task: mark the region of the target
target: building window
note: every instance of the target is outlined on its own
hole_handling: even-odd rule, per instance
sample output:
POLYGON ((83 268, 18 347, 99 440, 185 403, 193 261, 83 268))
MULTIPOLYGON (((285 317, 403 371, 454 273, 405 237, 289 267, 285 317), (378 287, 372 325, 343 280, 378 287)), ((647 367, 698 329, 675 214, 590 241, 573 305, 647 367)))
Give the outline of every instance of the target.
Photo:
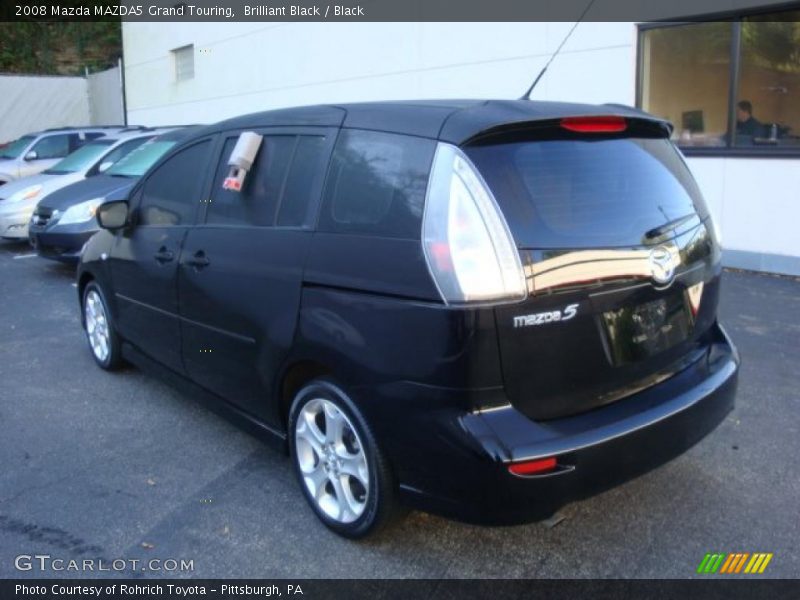
POLYGON ((795 22, 776 22, 764 17, 745 19, 741 25, 741 52, 737 96, 737 134, 735 140, 736 145, 761 144, 778 147, 792 144, 796 149, 800 149, 800 21, 800 11, 795 11, 794 16, 795 22))
POLYGON ((641 26, 640 36, 638 105, 647 111, 670 120, 675 125, 674 138, 678 145, 692 153, 743 152, 765 154, 800 153, 800 16, 800 10, 741 18, 733 21, 653 26, 641 26))
POLYGON ((194 46, 191 44, 172 50, 174 66, 175 80, 179 82, 194 78, 194 46))

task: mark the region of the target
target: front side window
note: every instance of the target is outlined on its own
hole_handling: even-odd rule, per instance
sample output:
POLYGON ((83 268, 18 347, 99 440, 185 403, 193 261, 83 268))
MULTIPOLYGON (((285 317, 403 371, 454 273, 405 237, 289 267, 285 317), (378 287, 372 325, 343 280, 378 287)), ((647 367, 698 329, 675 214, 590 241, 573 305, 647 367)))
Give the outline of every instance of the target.
POLYGON ((173 226, 188 225, 193 223, 196 208, 200 200, 199 196, 203 173, 205 172, 210 142, 206 140, 179 151, 157 167, 144 183, 141 201, 139 208, 139 224, 143 226, 173 226))
POLYGON ((65 157, 70 151, 70 134, 63 134, 61 135, 53 135, 43 138, 30 149, 36 153, 36 159, 52 159, 65 157))
POLYGON ((800 10, 740 18, 732 21, 690 24, 643 29, 640 38, 640 65, 641 83, 638 91, 639 105, 647 111, 670 120, 675 126, 674 139, 682 148, 749 149, 756 152, 764 152, 800 150, 800 19, 800 10))
POLYGON ((32 136, 24 136, 12 142, 0 151, 0 159, 12 159, 20 157, 22 153, 35 138, 32 136))
POLYGON ((436 144, 432 140, 388 133, 343 129, 337 142, 332 159, 319 226, 321 231, 413 239, 419 239, 426 189, 436 144))

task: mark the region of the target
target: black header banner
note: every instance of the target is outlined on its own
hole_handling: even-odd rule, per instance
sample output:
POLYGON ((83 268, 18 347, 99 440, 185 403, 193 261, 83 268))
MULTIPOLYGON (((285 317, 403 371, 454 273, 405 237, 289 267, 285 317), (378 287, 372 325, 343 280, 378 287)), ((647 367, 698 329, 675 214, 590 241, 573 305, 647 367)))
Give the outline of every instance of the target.
POLYGON ((797 2, 777 2, 773 0, 604 0, 338 0, 332 2, 316 0, 168 0, 117 3, 92 0, 33 0, 1 0, 0 21, 39 20, 43 21, 104 20, 186 22, 300 22, 309 21, 326 22, 434 22, 575 21, 587 9, 583 21, 635 21, 720 19, 732 14, 798 5, 797 2))

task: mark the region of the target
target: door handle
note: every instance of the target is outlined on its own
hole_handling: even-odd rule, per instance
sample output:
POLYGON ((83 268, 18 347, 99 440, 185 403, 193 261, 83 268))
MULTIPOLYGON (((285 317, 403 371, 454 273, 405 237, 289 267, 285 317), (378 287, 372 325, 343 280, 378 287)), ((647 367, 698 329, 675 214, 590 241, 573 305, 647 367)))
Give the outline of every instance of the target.
POLYGON ((187 259, 184 263, 188 266, 194 267, 195 269, 200 270, 210 265, 210 261, 203 251, 199 249, 192 257, 187 259))
POLYGON ((174 253, 163 246, 154 254, 154 258, 158 263, 163 264, 170 262, 174 259, 174 253))

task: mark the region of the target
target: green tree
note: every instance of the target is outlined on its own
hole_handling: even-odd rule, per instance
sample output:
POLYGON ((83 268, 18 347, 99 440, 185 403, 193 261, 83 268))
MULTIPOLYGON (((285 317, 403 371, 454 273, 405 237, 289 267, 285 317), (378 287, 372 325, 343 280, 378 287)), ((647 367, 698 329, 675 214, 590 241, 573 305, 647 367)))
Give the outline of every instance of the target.
POLYGON ((19 74, 58 75, 82 75, 87 66, 92 72, 115 66, 122 53, 121 26, 120 21, 86 22, 64 22, 18 21, 0 23, 0 72, 19 74))

